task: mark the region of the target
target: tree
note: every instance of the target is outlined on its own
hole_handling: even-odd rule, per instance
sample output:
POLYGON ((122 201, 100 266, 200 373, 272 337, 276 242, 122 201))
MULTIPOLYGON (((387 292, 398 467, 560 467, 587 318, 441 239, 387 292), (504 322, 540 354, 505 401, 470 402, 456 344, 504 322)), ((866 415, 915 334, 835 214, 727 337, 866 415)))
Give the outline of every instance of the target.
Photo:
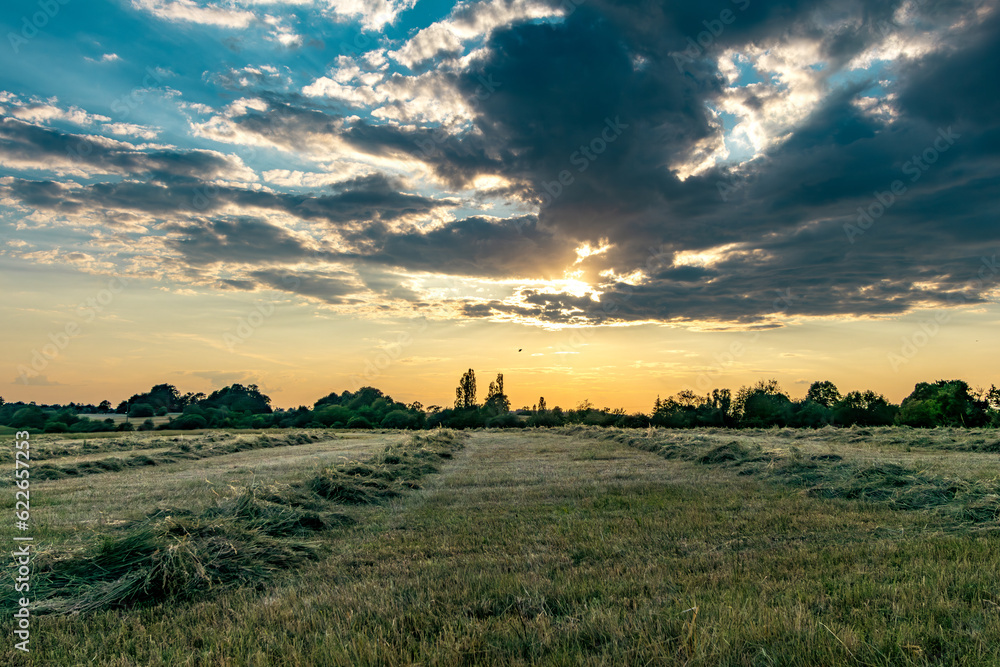
POLYGON ((942 420, 940 412, 936 405, 933 401, 925 400, 904 401, 896 419, 897 424, 920 428, 932 428, 940 424, 942 420))
POLYGON ((794 411, 789 425, 793 427, 802 428, 820 428, 833 422, 833 410, 811 399, 806 399, 793 405, 794 411))
POLYGON ((748 427, 786 426, 791 416, 792 405, 788 395, 782 391, 776 379, 760 380, 753 388, 743 387, 738 391, 734 401, 734 411, 739 417, 741 425, 748 427))
POLYGON ((468 409, 476 407, 476 382, 474 370, 470 368, 462 377, 456 391, 455 409, 468 409))
POLYGON ((185 406, 185 398, 181 396, 179 392, 175 386, 170 384, 160 384, 152 387, 149 392, 132 395, 127 401, 127 405, 146 404, 151 406, 154 410, 160 407, 164 407, 171 411, 179 411, 185 406))
POLYGON ((984 392, 983 399, 992 410, 1000 410, 1000 388, 998 388, 994 385, 991 385, 990 389, 984 392))
POLYGON ((834 415, 837 422, 842 425, 856 424, 862 426, 868 426, 891 425, 896 418, 898 408, 890 403, 884 396, 873 391, 869 390, 864 392, 855 391, 847 394, 834 406, 834 415))
POLYGON ((545 413, 547 409, 546 403, 544 397, 540 397, 537 406, 537 412, 541 413, 545 413))
POLYGON ((818 381, 812 383, 808 390, 805 398, 821 405, 827 408, 832 408, 837 402, 841 400, 841 395, 837 387, 831 381, 818 381))
POLYGON ((491 382, 489 386, 485 407, 495 414, 504 414, 510 411, 510 401, 504 392, 503 375, 498 373, 497 377, 495 382, 491 382))
POLYGON ((225 408, 233 412, 244 412, 252 414, 269 414, 273 411, 270 405, 272 399, 261 393, 258 386, 254 384, 246 386, 237 383, 213 392, 206 398, 198 403, 205 408, 225 408))
POLYGON ((113 410, 111 402, 108 400, 102 400, 98 407, 98 412, 102 414, 106 414, 112 412, 113 410))
POLYGON ((704 401, 703 397, 697 396, 692 390, 682 390, 676 394, 674 400, 680 405, 685 408, 698 408, 704 401))
POLYGON ((731 413, 732 403, 731 391, 727 388, 723 389, 713 389, 711 396, 711 404, 713 408, 720 411, 723 417, 727 416, 731 413))
POLYGON ((898 423, 913 426, 981 426, 989 422, 988 402, 976 399, 967 383, 961 380, 939 381, 932 383, 918 383, 911 394, 902 401, 898 423), (926 406, 918 406, 913 404, 927 402, 926 406))

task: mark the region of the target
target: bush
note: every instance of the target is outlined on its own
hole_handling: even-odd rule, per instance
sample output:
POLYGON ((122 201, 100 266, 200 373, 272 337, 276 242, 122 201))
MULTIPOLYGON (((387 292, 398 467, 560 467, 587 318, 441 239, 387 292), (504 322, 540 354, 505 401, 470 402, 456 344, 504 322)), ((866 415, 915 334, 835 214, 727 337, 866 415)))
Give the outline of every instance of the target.
POLYGON ((403 410, 393 410, 387 414, 380 424, 381 428, 396 429, 416 429, 418 426, 418 418, 416 414, 403 410))
POLYGON ((531 416, 528 421, 527 425, 533 427, 557 427, 563 425, 563 419, 556 413, 552 411, 539 411, 531 416))
POLYGON ((145 419, 139 427, 138 430, 141 431, 148 431, 154 429, 154 424, 152 419, 145 419))
POLYGON ((355 415, 348 409, 342 406, 337 405, 333 405, 318 409, 313 412, 313 421, 319 422, 325 426, 331 426, 336 423, 346 423, 355 415))
POLYGON ((69 432, 74 433, 96 432, 97 431, 107 430, 107 425, 102 421, 98 421, 87 419, 82 419, 69 426, 69 432))
POLYGON ((31 405, 20 409, 15 412, 11 419, 9 425, 21 429, 36 429, 40 430, 45 427, 46 419, 45 413, 37 406, 31 405))
POLYGON ((357 416, 350 419, 347 423, 346 427, 349 429, 370 429, 374 427, 365 417, 357 416))
POLYGON ((187 430, 188 429, 200 429, 208 427, 208 422, 203 416, 194 414, 184 414, 170 422, 170 428, 187 430))
POLYGON ((44 431, 46 433, 66 433, 69 428, 65 423, 59 422, 50 422, 45 426, 44 431))
POLYGON ((896 419, 897 424, 914 427, 931 428, 937 425, 942 421, 940 411, 935 403, 929 400, 913 400, 911 401, 905 401, 896 419))
POLYGON ((494 428, 524 428, 527 424, 521 420, 513 413, 504 413, 491 418, 486 421, 486 426, 494 428))
POLYGON ((815 401, 807 399, 801 403, 797 404, 791 419, 790 425, 794 427, 815 428, 821 428, 826 425, 831 423, 833 416, 833 411, 829 408, 815 401))
POLYGON ((152 417, 155 413, 154 409, 150 404, 140 403, 131 406, 129 413, 130 418, 141 418, 152 417))

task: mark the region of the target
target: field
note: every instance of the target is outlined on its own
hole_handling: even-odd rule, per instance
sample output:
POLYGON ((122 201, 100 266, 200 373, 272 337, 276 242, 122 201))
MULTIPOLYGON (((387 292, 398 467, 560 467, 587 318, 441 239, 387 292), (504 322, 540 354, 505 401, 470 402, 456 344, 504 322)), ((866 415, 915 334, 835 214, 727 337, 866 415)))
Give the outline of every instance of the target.
MULTIPOLYGON (((33 534, 41 548, 34 565, 45 612, 32 618, 30 655, 14 651, 10 611, 0 620, 4 664, 59 665, 995 665, 1000 663, 1000 433, 986 430, 851 429, 731 431, 575 429, 425 433, 296 431, 259 434, 211 432, 191 435, 119 434, 106 438, 33 437, 34 468, 56 471, 31 483, 33 534)), ((13 487, 5 484, 0 506, 13 510, 13 487)))

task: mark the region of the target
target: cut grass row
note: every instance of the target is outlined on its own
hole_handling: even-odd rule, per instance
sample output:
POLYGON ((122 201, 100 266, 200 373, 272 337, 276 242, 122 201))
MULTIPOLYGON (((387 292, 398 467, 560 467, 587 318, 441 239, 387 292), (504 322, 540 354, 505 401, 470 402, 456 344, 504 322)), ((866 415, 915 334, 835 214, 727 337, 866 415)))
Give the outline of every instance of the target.
POLYGON ((61 463, 44 463, 33 468, 32 478, 39 481, 55 480, 71 477, 121 471, 130 468, 162 465, 184 461, 192 461, 253 450, 306 444, 329 438, 316 433, 299 432, 277 436, 263 434, 255 437, 234 437, 227 433, 193 442, 181 442, 168 450, 147 454, 138 454, 127 457, 109 457, 101 459, 61 463))
MULTIPOLYGON (((304 481, 286 485, 251 486, 197 514, 185 508, 160 509, 137 521, 130 522, 108 532, 77 552, 47 555, 35 561, 32 588, 35 614, 75 613, 199 599, 209 592, 238 587, 262 588, 278 573, 318 558, 325 550, 317 535, 332 528, 352 524, 355 519, 336 510, 346 505, 377 504, 419 486, 418 479, 437 471, 438 464, 463 445, 461 438, 447 431, 426 436, 416 436, 407 443, 388 446, 385 451, 363 462, 348 462, 323 469, 304 481)), ((3 600, 4 612, 14 610, 15 594, 7 587, 3 600)))
POLYGON ((162 433, 141 433, 124 436, 117 434, 107 438, 85 438, 74 440, 67 439, 65 435, 53 436, 32 436, 32 458, 36 461, 55 461, 61 459, 69 459, 109 452, 116 453, 159 448, 177 448, 181 445, 187 445, 191 448, 201 448, 223 444, 230 444, 245 440, 252 441, 255 436, 265 436, 273 439, 292 438, 289 442, 297 443, 303 434, 318 440, 317 432, 297 430, 292 432, 270 432, 258 431, 233 433, 228 431, 199 432, 189 432, 171 437, 162 433))
MULTIPOLYGON (((1000 480, 941 475, 917 468, 886 461, 847 460, 838 453, 806 454, 798 447, 764 449, 759 443, 733 440, 719 444, 717 439, 693 439, 685 434, 654 429, 599 429, 591 427, 571 427, 561 431, 569 435, 623 443, 668 459, 680 459, 703 465, 727 468, 742 476, 751 476, 805 490, 809 497, 853 500, 882 504, 895 510, 930 511, 954 524, 996 526, 1000 518, 1000 480)), ((966 442, 946 448, 958 451, 983 451, 966 442)))

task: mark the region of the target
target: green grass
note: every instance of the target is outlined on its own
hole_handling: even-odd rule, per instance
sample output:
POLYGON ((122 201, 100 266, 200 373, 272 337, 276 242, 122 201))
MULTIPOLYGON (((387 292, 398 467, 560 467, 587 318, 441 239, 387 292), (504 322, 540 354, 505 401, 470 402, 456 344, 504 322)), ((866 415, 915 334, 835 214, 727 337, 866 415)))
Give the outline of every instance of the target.
MULTIPOLYGON (((381 451, 329 465, 291 468, 276 493, 284 505, 259 492, 244 511, 238 493, 216 502, 222 517, 249 515, 249 525, 271 525, 258 506, 287 508, 275 515, 279 543, 312 542, 320 554, 237 585, 221 586, 206 597, 188 596, 178 584, 165 603, 36 618, 31 657, 15 657, 6 644, 4 657, 25 664, 52 665, 957 665, 1000 665, 1000 529, 993 519, 964 520, 936 504, 904 508, 885 497, 816 494, 812 489, 848 483, 873 465, 883 472, 879 486, 915 478, 920 486, 944 478, 986 485, 1000 473, 1000 457, 981 450, 935 447, 991 436, 986 431, 962 434, 752 431, 699 431, 606 432, 607 438, 576 432, 475 432, 449 459, 415 454, 437 447, 427 442, 403 454, 381 451), (356 523, 309 531, 296 526, 295 512, 318 512, 315 487, 361 490, 365 503, 335 502, 335 513, 351 516, 356 523), (802 484, 785 473, 814 474, 812 464, 837 474, 802 484), (909 441, 926 437, 933 442, 918 446, 909 441)), ((38 503, 75 480, 47 482, 38 503)), ((122 471, 92 478, 99 486, 140 471, 122 471)), ((131 550, 120 545, 100 553, 118 559, 131 550)), ((171 567, 190 573, 191 564, 181 553, 171 567)), ((235 457, 279 455, 280 449, 229 455, 235 457)), ((227 460, 227 456, 174 466, 197 466, 227 460)), ((192 510, 197 521, 213 524, 203 509, 192 510)), ((3 617, 0 632, 9 637, 9 616, 3 617)), ((108 526, 98 534, 119 535, 108 526)))

